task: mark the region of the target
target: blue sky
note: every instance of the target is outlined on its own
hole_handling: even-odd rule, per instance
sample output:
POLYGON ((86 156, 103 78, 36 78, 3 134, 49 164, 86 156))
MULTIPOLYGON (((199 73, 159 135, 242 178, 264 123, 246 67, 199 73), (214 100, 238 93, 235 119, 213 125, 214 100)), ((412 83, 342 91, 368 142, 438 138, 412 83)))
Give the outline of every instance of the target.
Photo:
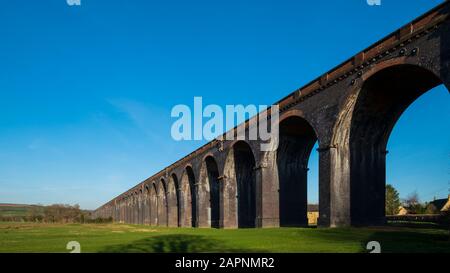
MULTIPOLYGON (((194 96, 202 96, 205 104, 271 104, 406 23, 442 2, 434 0, 383 0, 379 8, 367 5, 365 0, 344 1, 226 0, 169 0, 161 1, 141 0, 81 0, 82 6, 68 6, 64 0, 41 1, 4 1, 0 12, 0 202, 27 203, 78 203, 84 208, 93 209, 143 180, 203 144, 201 141, 175 142, 170 138, 170 111, 175 104, 192 104, 194 96)), ((398 122, 389 142, 387 178, 405 196, 416 190, 425 199, 448 195, 450 175, 450 130, 449 95, 445 88, 441 87, 427 93, 413 104, 398 122)), ((317 156, 315 152, 311 157, 309 195, 311 202, 317 201, 317 156)))

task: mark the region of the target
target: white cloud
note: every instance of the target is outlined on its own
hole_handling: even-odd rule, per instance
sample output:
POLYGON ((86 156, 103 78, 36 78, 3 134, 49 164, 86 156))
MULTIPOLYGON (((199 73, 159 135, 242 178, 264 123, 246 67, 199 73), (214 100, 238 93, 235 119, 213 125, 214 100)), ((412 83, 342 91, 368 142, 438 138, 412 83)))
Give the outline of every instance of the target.
POLYGON ((147 107, 141 103, 133 100, 127 99, 111 99, 107 101, 122 113, 126 114, 136 127, 143 132, 150 138, 154 140, 162 139, 162 134, 158 134, 166 125, 168 129, 168 123, 163 122, 170 118, 170 113, 166 113, 163 111, 154 107, 151 108, 147 107))

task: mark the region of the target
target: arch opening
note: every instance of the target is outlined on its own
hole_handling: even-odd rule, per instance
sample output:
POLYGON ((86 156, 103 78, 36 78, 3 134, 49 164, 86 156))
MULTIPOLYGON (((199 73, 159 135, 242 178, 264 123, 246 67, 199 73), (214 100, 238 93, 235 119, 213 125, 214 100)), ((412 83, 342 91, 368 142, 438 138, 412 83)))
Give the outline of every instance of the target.
POLYGON ((141 189, 139 190, 138 203, 138 224, 144 224, 144 212, 145 214, 144 207, 144 201, 143 190, 141 189))
POLYGON ((168 214, 167 193, 167 187, 166 183, 164 179, 161 179, 159 184, 158 182, 158 193, 157 191, 158 197, 158 225, 161 226, 167 226, 168 224, 168 214))
POLYGON ((131 207, 131 215, 132 213, 131 220, 130 224, 136 224, 137 222, 138 211, 137 202, 137 194, 135 191, 133 194, 132 192, 131 207))
POLYGON ((159 212, 158 205, 158 191, 156 186, 155 183, 152 183, 150 195, 150 207, 151 221, 151 225, 154 226, 158 226, 159 223, 158 218, 158 210, 159 212))
POLYGON ((180 227, 181 225, 181 208, 180 201, 181 199, 180 194, 181 196, 180 189, 180 183, 175 173, 173 175, 172 173, 172 178, 175 183, 176 200, 177 210, 177 226, 180 227))
POLYGON ((233 153, 234 159, 237 190, 237 196, 238 228, 251 228, 256 227, 256 188, 255 165, 255 159, 251 148, 245 141, 239 141, 233 145, 233 153))
POLYGON ((197 208, 196 204, 195 183, 195 179, 194 174, 192 168, 189 166, 185 168, 185 169, 181 178, 180 187, 179 201, 180 213, 180 226, 185 227, 196 227, 196 212, 197 208))
POLYGON ((167 188, 167 201, 168 209, 167 207, 168 226, 171 227, 175 227, 179 226, 179 222, 178 195, 178 182, 177 178, 175 174, 172 174, 169 179, 168 181, 167 188))
POLYGON ((133 203, 133 224, 139 224, 139 193, 137 190, 134 194, 133 203))
POLYGON ((359 93, 353 110, 349 134, 350 172, 350 204, 351 224, 356 226, 367 225, 380 225, 385 224, 385 200, 387 144, 393 128, 402 114, 415 100, 428 91, 441 84, 441 80, 428 70, 414 65, 396 65, 379 71, 366 80, 359 93))
POLYGON ((211 227, 215 228, 219 228, 220 224, 220 198, 219 177, 219 173, 217 164, 214 158, 210 156, 205 159, 206 164, 207 168, 208 177, 210 192, 210 197, 211 227))
POLYGON ((297 116, 293 116, 280 121, 280 140, 277 152, 277 161, 279 185, 279 206, 280 226, 284 227, 301 226, 308 226, 308 220, 308 164, 311 152, 317 141, 317 137, 314 130, 305 119, 297 116))
POLYGON ((198 223, 200 227, 208 227, 219 228, 220 224, 220 204, 219 173, 217 164, 215 160, 212 156, 207 156, 204 160, 200 170, 200 179, 197 196, 198 198, 198 223))
POLYGON ((191 224, 190 222, 191 227, 198 227, 197 214, 197 194, 195 178, 194 172, 191 166, 187 166, 185 170, 187 175, 189 190, 189 194, 190 204, 187 205, 190 206, 191 218, 190 216, 191 224))
POLYGON ((151 203, 150 196, 150 189, 148 185, 145 185, 144 190, 144 224, 146 225, 150 225, 151 218, 151 214, 150 201, 151 203))

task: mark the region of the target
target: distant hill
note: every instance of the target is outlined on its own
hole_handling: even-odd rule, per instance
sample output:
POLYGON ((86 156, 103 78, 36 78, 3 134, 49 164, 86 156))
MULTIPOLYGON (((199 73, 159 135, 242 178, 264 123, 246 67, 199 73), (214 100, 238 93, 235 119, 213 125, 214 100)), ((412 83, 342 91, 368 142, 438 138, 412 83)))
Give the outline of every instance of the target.
POLYGON ((29 215, 32 210, 33 212, 33 210, 39 214, 44 212, 44 206, 36 205, 18 204, 0 203, 0 217, 21 217, 29 215))

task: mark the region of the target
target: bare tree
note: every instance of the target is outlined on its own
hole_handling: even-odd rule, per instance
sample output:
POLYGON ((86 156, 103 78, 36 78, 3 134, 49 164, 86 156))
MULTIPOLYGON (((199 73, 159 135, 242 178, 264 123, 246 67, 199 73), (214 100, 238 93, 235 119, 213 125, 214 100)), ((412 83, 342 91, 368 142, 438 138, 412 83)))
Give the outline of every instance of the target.
POLYGON ((408 207, 413 207, 420 203, 419 195, 418 194, 416 190, 408 195, 404 201, 405 205, 408 207))
POLYGON ((422 214, 426 213, 426 206, 420 203, 420 199, 418 194, 415 190, 413 193, 409 194, 407 198, 403 200, 404 205, 407 207, 411 214, 422 214))

